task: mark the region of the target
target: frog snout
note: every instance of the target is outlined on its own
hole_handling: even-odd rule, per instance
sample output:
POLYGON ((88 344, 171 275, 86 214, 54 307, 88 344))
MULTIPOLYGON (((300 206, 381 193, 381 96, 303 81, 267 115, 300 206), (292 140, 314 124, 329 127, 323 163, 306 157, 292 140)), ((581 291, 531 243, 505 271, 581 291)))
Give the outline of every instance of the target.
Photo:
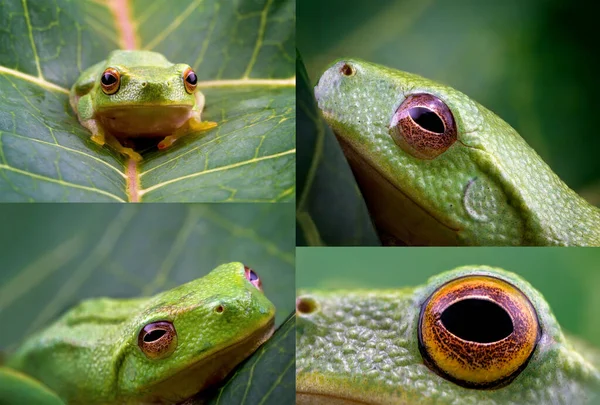
POLYGON ((342 79, 342 75, 339 73, 339 69, 334 67, 327 70, 320 78, 317 84, 314 88, 314 94, 320 109, 322 107, 322 103, 327 103, 331 96, 336 93, 337 90, 341 84, 342 79))
POLYGON ((170 87, 164 82, 160 82, 142 81, 140 85, 144 91, 162 91, 167 89, 170 87))
POLYGON ((322 87, 320 87, 321 81, 321 79, 318 84, 314 87, 314 91, 315 99, 319 102, 322 95, 322 87))
POLYGON ((170 82, 160 81, 155 82, 147 80, 139 83, 138 88, 139 93, 142 98, 158 100, 165 100, 170 98, 170 95, 173 91, 173 83, 170 82))

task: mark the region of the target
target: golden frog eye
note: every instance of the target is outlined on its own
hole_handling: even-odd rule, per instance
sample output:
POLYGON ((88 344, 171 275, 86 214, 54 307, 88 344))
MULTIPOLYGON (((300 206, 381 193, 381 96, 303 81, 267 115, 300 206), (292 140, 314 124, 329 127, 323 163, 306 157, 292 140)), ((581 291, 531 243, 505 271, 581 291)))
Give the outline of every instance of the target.
POLYGON ((138 345, 147 358, 152 359, 159 359, 167 357, 172 354, 177 346, 177 333, 172 323, 168 321, 159 321, 145 325, 138 335, 138 345))
POLYGON ((536 311, 527 297, 512 284, 491 276, 466 276, 451 281, 440 287, 426 300, 421 309, 418 333, 420 351, 426 365, 441 376, 462 386, 472 388, 498 388, 511 382, 525 367, 536 347, 540 334, 540 329, 536 311))
POLYGON ((197 77, 195 73, 190 66, 184 72, 183 74, 184 84, 187 92, 191 94, 194 92, 197 86, 197 77))
POLYGON ((120 74, 116 69, 112 68, 107 68, 103 73, 101 77, 101 87, 104 93, 108 95, 114 94, 119 89, 120 83, 120 74))
POLYGON ((396 111, 390 124, 390 134, 398 146, 408 153, 417 158, 429 160, 433 159, 448 149, 457 139, 457 131, 455 121, 452 113, 445 103, 435 96, 427 93, 409 95, 396 111))

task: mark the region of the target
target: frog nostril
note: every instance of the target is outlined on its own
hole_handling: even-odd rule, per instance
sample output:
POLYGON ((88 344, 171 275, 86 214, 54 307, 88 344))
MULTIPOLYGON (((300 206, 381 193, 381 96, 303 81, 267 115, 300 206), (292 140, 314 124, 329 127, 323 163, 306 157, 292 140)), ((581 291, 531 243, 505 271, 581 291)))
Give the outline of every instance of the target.
POLYGON ((143 82, 141 83, 142 87, 146 87, 147 83, 148 82, 143 82))
POLYGON ((296 303, 296 311, 300 314, 311 314, 315 312, 319 309, 318 303, 311 297, 298 297, 296 303))
POLYGON ((219 314, 223 313, 225 308, 224 307, 223 305, 218 305, 218 306, 214 308, 214 312, 219 314))

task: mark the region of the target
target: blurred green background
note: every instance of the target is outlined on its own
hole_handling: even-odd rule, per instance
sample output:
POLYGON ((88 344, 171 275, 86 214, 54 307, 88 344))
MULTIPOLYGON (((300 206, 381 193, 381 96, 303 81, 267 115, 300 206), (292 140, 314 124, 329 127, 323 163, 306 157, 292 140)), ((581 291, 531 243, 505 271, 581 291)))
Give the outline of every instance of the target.
POLYGON ((219 264, 238 260, 254 269, 261 278, 265 294, 277 306, 276 327, 294 310, 294 253, 295 245, 293 204, 159 204, 137 205, 87 204, 3 204, 0 213, 0 255, 3 261, 0 277, 0 323, 3 327, 0 336, 0 350, 11 350, 26 336, 52 322, 66 310, 84 298, 104 296, 113 297, 134 297, 150 295, 205 275, 219 264))
POLYGON ((600 248, 475 248, 471 247, 445 248, 336 248, 297 248, 297 270, 296 285, 298 289, 307 288, 391 288, 424 284, 430 276, 464 265, 485 265, 496 266, 521 275, 543 294, 564 330, 600 346, 600 319, 598 312, 600 305, 600 270, 600 248))
POLYGON ((404 0, 382 1, 342 0, 302 0, 297 7, 297 46, 306 66, 310 78, 314 84, 324 69, 336 58, 358 57, 428 77, 456 88, 495 112, 516 129, 566 183, 596 204, 600 204, 600 160, 596 157, 600 146, 596 116, 599 108, 597 70, 599 55, 597 43, 597 6, 590 2, 553 0, 503 1, 453 0, 404 0))

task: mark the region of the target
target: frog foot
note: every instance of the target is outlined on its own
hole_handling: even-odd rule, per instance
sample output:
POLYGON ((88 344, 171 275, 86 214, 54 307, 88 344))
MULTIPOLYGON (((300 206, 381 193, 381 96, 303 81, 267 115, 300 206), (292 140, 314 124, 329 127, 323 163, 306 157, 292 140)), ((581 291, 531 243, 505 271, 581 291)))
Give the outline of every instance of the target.
MULTIPOLYGON (((219 125, 215 122, 207 121, 190 121, 189 126, 189 130, 198 131, 205 131, 213 128, 219 125)), ((168 136, 158 143, 158 149, 161 150, 165 149, 169 147, 178 139, 190 133, 186 130, 185 132, 177 133, 168 136)))
POLYGON ((141 155, 133 150, 133 149, 125 147, 118 151, 120 152, 120 153, 127 156, 136 163, 142 161, 143 159, 141 155))
POLYGON ((218 124, 216 122, 208 121, 202 121, 190 120, 189 125, 190 123, 190 129, 196 131, 206 131, 213 128, 217 127, 218 124))
POLYGON ((105 144, 105 134, 102 128, 98 124, 96 120, 92 119, 86 120, 81 120, 80 123, 91 132, 91 140, 95 143, 101 146, 105 144))
POLYGON ((94 133, 91 137, 91 140, 95 143, 101 146, 103 146, 105 143, 105 138, 103 134, 98 133, 94 133))
POLYGON ((116 138, 111 135, 106 135, 106 143, 113 149, 123 155, 128 156, 132 161, 139 162, 143 160, 142 156, 131 148, 123 146, 116 138))

